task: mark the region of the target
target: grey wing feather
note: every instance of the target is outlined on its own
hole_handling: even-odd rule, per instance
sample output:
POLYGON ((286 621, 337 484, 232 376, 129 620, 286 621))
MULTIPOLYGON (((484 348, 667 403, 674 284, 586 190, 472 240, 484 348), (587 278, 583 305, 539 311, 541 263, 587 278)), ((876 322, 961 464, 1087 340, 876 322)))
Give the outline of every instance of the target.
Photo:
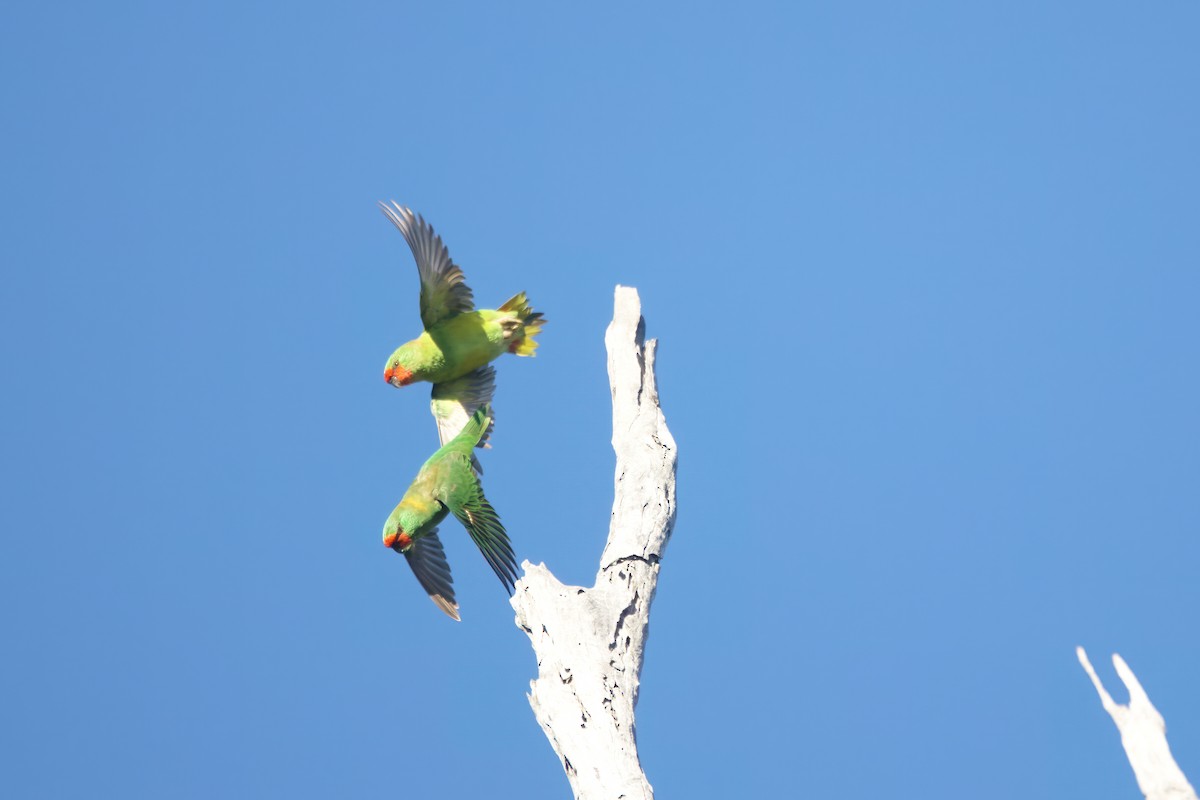
POLYGON ((394 202, 389 205, 381 201, 379 205, 385 214, 402 233, 411 249, 417 264, 421 284, 420 299, 420 312, 423 324, 426 329, 453 315, 474 310, 473 293, 466 283, 464 273, 452 260, 446 247, 430 225, 409 209, 394 202))
POLYGON ((415 540, 411 548, 404 554, 408 563, 421 586, 439 608, 456 621, 461 621, 453 588, 453 583, 448 562, 436 527, 415 540))

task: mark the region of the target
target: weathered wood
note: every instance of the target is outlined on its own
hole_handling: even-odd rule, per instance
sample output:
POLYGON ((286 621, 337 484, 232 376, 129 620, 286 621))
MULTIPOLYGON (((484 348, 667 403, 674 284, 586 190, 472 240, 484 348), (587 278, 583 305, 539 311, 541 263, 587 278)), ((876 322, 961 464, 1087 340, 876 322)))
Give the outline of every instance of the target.
POLYGON ((1166 738, 1165 720, 1153 705, 1133 672, 1119 655, 1114 654, 1112 658, 1116 671, 1130 693, 1129 705, 1118 705, 1105 689, 1095 672, 1083 648, 1077 647, 1077 657, 1090 678, 1100 697, 1103 708, 1107 711, 1119 730, 1123 745, 1140 789, 1148 800, 1197 800, 1197 795, 1171 754, 1166 738))
POLYGON ((593 587, 563 586, 542 563, 535 566, 526 561, 512 601, 518 626, 530 636, 539 669, 528 696, 538 721, 562 763, 577 800, 652 800, 653 793, 638 759, 634 716, 650 613, 662 557, 674 524, 676 447, 659 406, 654 367, 656 341, 646 341, 637 290, 617 286, 613 319, 605 336, 613 409, 613 447, 616 453, 615 494, 609 534, 593 587))

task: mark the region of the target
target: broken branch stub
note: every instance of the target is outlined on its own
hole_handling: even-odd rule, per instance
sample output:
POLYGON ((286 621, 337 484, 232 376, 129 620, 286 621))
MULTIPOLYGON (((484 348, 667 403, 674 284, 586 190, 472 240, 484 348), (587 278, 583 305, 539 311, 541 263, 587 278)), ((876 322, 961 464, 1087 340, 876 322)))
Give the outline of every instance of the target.
POLYGON ((1171 754, 1166 738, 1165 720, 1152 704, 1147 694, 1130 668, 1118 654, 1111 656, 1118 675, 1129 691, 1130 701, 1126 706, 1116 703, 1101 682, 1082 647, 1076 647, 1077 657, 1095 687, 1104 709, 1111 716, 1119 731, 1121 740, 1141 791, 1148 800, 1197 800, 1197 795, 1171 754))

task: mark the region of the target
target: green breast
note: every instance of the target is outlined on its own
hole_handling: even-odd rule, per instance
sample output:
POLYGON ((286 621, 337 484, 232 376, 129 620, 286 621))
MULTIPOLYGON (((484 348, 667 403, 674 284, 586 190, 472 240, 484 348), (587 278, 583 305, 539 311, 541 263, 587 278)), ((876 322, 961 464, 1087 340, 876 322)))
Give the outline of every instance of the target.
POLYGON ((422 535, 429 529, 437 525, 447 515, 447 508, 433 498, 426 486, 420 484, 420 478, 410 488, 393 512, 393 516, 403 530, 414 536, 422 535))
POLYGON ((506 351, 507 347, 501 326, 494 320, 500 315, 496 311, 485 310, 457 315, 440 323, 423 333, 420 338, 430 350, 429 372, 421 375, 423 379, 436 383, 452 380, 490 362, 506 351))

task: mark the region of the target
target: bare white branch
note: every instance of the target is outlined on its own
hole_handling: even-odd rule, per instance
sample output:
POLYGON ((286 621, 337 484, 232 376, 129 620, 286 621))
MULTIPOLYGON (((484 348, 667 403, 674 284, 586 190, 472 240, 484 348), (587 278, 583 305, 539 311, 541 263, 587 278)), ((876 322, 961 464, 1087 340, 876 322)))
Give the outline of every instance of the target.
POLYGON ((1117 704, 1105 689, 1095 672, 1083 648, 1077 647, 1077 656, 1097 691, 1103 707, 1109 714, 1119 730, 1122 743, 1134 772, 1139 788, 1148 800, 1197 800, 1197 795, 1172 756, 1166 738, 1165 720, 1153 705, 1134 673, 1119 655, 1115 654, 1111 658, 1118 675, 1129 691, 1130 699, 1128 706, 1117 704))
POLYGON ((676 447, 660 410, 654 371, 655 341, 646 342, 636 289, 617 286, 613 319, 605 336, 613 404, 613 447, 616 453, 615 494, 609 534, 594 587, 563 586, 544 565, 523 564, 524 573, 512 601, 518 626, 529 635, 538 661, 538 678, 531 682, 529 701, 539 722, 562 763, 577 800, 652 800, 653 793, 638 759, 634 719, 651 603, 655 592, 660 562, 674 524, 676 447))

